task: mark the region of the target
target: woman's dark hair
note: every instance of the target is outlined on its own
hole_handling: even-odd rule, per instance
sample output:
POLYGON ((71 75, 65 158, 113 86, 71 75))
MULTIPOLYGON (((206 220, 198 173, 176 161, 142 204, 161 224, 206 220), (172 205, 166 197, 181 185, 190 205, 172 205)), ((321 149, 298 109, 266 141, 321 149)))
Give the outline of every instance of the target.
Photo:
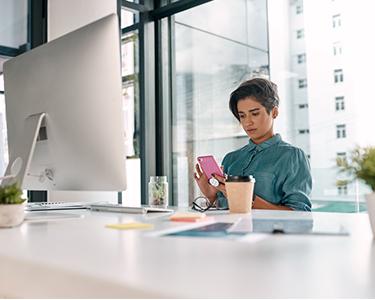
POLYGON ((279 107, 279 97, 277 91, 277 85, 274 83, 264 78, 254 78, 249 80, 245 81, 235 90, 230 94, 229 108, 238 121, 240 121, 237 106, 239 100, 243 100, 247 98, 251 97, 265 107, 269 116, 271 110, 276 106, 279 107))

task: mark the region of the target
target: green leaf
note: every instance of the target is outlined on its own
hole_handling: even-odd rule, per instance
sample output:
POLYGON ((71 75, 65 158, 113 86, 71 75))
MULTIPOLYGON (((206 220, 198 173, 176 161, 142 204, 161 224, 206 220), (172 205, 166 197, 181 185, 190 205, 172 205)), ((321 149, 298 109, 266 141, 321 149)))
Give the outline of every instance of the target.
MULTIPOLYGON (((336 159, 338 169, 340 172, 345 173, 355 179, 360 179, 362 180, 371 187, 374 192, 375 190, 375 148, 369 147, 361 147, 357 146, 351 153, 351 163, 343 162, 341 158, 336 159)), ((342 186, 344 181, 337 181, 337 186, 342 186)), ((347 183, 350 181, 345 181, 347 183)))
POLYGON ((27 198, 25 199, 21 198, 22 194, 22 190, 18 188, 18 182, 10 186, 0 187, 0 204, 19 204, 24 202, 28 199, 27 198))

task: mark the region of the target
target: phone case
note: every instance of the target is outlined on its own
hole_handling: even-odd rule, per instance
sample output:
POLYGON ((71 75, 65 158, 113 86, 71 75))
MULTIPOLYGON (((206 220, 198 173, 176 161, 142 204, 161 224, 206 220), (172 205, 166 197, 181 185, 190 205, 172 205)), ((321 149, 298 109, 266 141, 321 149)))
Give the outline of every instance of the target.
POLYGON ((212 174, 216 174, 222 177, 224 177, 224 175, 215 159, 212 155, 208 155, 210 156, 199 156, 197 159, 203 171, 206 175, 208 179, 211 179, 212 178, 212 174))

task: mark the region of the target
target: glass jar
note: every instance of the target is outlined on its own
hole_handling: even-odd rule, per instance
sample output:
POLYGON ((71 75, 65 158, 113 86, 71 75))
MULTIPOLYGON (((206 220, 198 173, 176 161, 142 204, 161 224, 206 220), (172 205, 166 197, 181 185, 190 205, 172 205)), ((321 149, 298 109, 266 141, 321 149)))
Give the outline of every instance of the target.
POLYGON ((167 176, 150 176, 149 189, 149 205, 154 206, 168 206, 168 187, 167 176))

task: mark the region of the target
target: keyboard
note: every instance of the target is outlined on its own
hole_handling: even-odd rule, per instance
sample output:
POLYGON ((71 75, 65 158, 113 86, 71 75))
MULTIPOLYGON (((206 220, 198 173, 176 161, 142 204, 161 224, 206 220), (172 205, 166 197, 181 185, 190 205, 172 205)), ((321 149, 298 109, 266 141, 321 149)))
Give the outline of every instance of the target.
POLYGON ((114 204, 106 203, 104 204, 97 204, 91 205, 90 209, 93 211, 115 212, 126 213, 136 213, 140 214, 153 213, 173 213, 174 211, 173 209, 169 209, 165 207, 160 207, 142 206, 134 207, 124 206, 121 204, 114 204))
POLYGON ((88 209, 94 204, 103 204, 103 202, 37 202, 33 203, 29 203, 25 205, 25 211, 40 211, 57 210, 61 210, 82 209, 88 209))

